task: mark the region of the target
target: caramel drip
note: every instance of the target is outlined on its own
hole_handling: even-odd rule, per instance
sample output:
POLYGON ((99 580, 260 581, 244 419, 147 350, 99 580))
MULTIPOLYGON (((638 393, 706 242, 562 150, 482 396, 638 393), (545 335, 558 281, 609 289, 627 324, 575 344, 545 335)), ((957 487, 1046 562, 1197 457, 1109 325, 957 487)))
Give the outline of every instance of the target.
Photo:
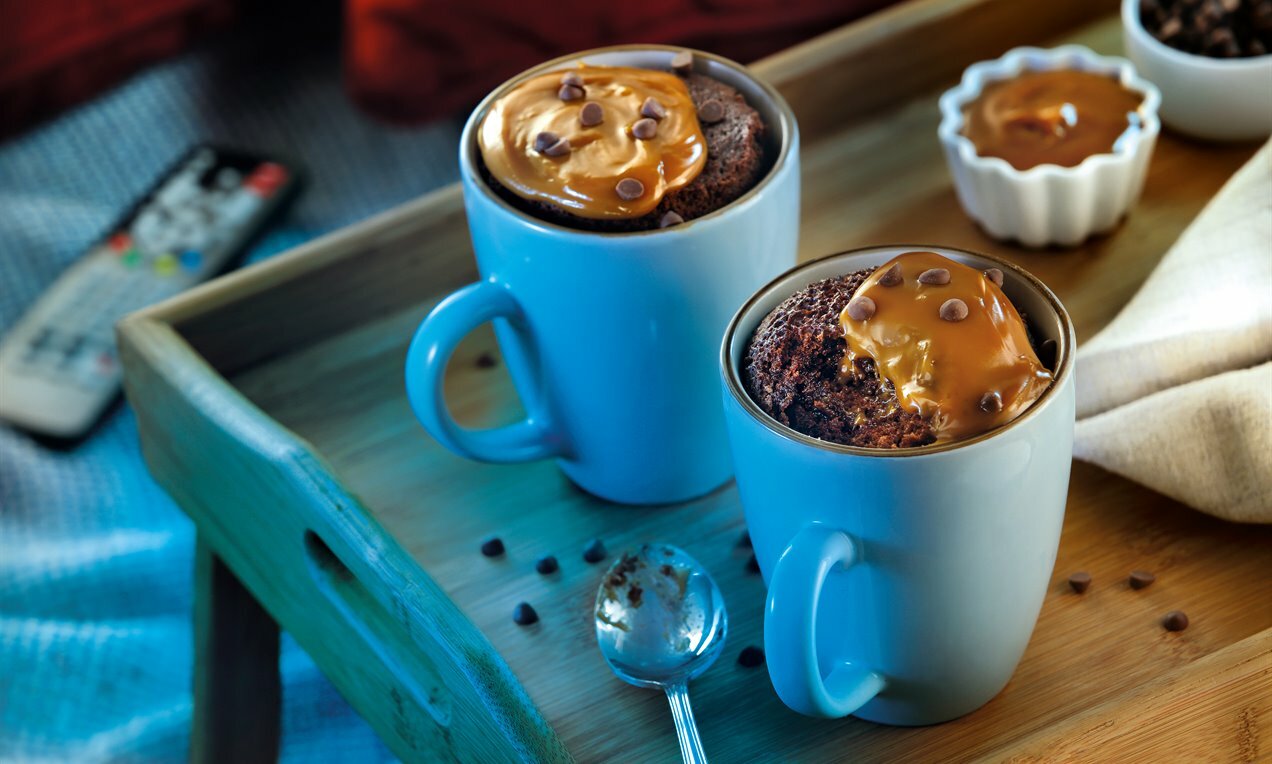
POLYGON ((858 373, 857 360, 873 358, 880 377, 891 382, 901 406, 928 419, 940 442, 967 438, 1005 424, 1024 412, 1048 387, 1053 376, 1042 365, 1029 342, 1022 318, 1000 288, 981 272, 932 252, 909 252, 881 266, 864 281, 852 299, 864 296, 874 301, 874 314, 863 320, 852 319, 846 307, 840 317, 848 347, 842 371, 850 375, 858 373), (941 317, 941 306, 953 297, 962 300, 969 310, 965 319, 952 322, 941 317), (930 269, 946 269, 951 277, 947 284, 920 284, 917 277, 930 269), (900 265, 901 282, 893 286, 884 286, 879 280, 895 264, 900 265), (982 398, 997 393, 1001 398, 1001 411, 982 410, 982 398))
POLYGON ((479 130, 478 141, 485 165, 499 183, 524 199, 552 203, 580 217, 595 219, 632 218, 651 213, 666 193, 684 187, 698 175, 706 161, 706 145, 688 89, 682 79, 666 72, 635 68, 580 65, 571 70, 582 77, 584 97, 563 102, 558 96, 565 70, 546 73, 522 81, 492 105, 479 130), (657 121, 655 137, 643 140, 633 136, 631 127, 645 116, 640 113, 645 100, 652 97, 666 109, 666 116, 657 121), (569 140, 570 151, 556 158, 535 150, 535 138, 544 131, 569 140), (643 194, 627 201, 616 192, 618 181, 630 178, 642 183, 643 194), (579 117, 586 103, 599 103, 604 121, 586 128, 579 117))
POLYGON ((1092 155, 1112 152, 1123 135, 1139 133, 1142 122, 1138 111, 1144 98, 1109 76, 1073 70, 1026 72, 1010 79, 987 84, 979 96, 965 107, 962 134, 969 138, 980 156, 1003 158, 1019 171, 1044 164, 1073 167, 1092 155))

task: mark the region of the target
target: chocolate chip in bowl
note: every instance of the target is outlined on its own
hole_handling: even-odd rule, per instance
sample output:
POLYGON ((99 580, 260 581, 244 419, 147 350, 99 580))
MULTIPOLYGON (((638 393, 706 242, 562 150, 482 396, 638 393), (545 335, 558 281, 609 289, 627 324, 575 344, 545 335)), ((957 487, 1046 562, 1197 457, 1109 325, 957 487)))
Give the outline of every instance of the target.
POLYGON ((1255 141, 1272 136, 1272 13, 1272 3, 1267 0, 1122 0, 1121 14, 1125 52, 1143 77, 1153 82, 1162 91, 1161 118, 1168 127, 1197 138, 1215 141, 1255 141))
POLYGON ((999 59, 974 64, 965 71, 959 85, 943 94, 940 100, 941 121, 938 131, 960 203, 967 214, 994 238, 1017 241, 1029 247, 1076 246, 1091 236, 1112 231, 1139 198, 1160 127, 1156 112, 1162 96, 1126 59, 1101 56, 1082 46, 1069 45, 1053 49, 1015 48, 999 59))

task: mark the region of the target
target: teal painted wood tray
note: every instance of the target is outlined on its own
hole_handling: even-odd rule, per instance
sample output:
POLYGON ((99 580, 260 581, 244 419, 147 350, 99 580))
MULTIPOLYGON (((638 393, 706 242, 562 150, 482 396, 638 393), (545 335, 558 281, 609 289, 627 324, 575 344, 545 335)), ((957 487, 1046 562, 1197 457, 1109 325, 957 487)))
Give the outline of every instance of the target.
MULTIPOLYGON (((612 551, 651 539, 680 544, 711 569, 728 600, 732 628, 725 656, 691 688, 706 751, 716 760, 965 759, 1057 750, 1079 728, 1180 756, 1194 743, 1208 756, 1237 740, 1139 734, 1181 709, 1224 730, 1235 708, 1267 721, 1272 609, 1257 606, 1272 575, 1272 536, 1213 521, 1114 476, 1077 464, 1056 577, 1025 660, 1005 692, 980 711, 939 728, 903 729, 801 718, 780 705, 763 669, 746 669, 734 661, 742 646, 761 643, 762 580, 747 569, 742 515, 732 486, 678 507, 625 508, 608 505, 573 488, 550 463, 495 467, 454 457, 428 438, 409 411, 400 380, 409 332, 440 296, 476 278, 458 189, 450 188, 129 317, 118 327, 128 395, 137 413, 145 458, 154 476, 196 522, 199 536, 195 760, 266 759, 277 747, 277 625, 288 630, 401 758, 416 761, 673 761, 678 751, 664 699, 611 677, 595 647, 589 611, 603 567, 580 558, 587 540, 601 537, 612 551), (1157 570, 1160 583, 1132 602, 1101 589, 1080 600, 1066 593, 1062 577, 1077 567, 1112 582, 1134 567, 1157 570), (1167 641, 1153 625, 1160 610, 1183 605, 1195 620, 1184 636, 1167 641), (513 624, 511 610, 521 599, 533 603, 543 620, 527 629, 513 624), (477 548, 489 534, 502 537, 508 553, 492 561, 477 548), (545 553, 559 557, 561 572, 540 577, 532 562, 545 553)), ((1119 232, 1069 253, 1027 252, 986 239, 959 211, 937 146, 935 98, 969 64, 1015 45, 1079 41, 1108 53, 1121 47, 1114 2, 1019 3, 1015 0, 919 0, 888 10, 754 66, 792 101, 806 141, 802 257, 886 241, 930 241, 1003 254, 1044 278, 1068 305, 1082 337, 1103 325, 1129 297, 1181 229, 1252 149, 1207 147, 1163 137, 1144 201, 1119 232)), ((479 332, 463 344, 450 365, 447 394, 461 422, 484 427, 514 419, 518 407, 490 332, 479 332)))

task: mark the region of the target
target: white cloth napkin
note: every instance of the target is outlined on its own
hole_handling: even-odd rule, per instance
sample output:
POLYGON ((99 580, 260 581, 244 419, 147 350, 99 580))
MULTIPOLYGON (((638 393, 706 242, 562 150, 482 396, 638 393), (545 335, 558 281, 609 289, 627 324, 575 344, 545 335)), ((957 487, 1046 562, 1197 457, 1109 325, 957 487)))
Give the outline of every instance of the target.
POLYGON ((1132 300, 1106 328, 1080 348, 1077 357, 1077 419, 1075 455, 1210 514, 1234 521, 1272 523, 1272 140, 1232 177, 1178 240, 1132 300))

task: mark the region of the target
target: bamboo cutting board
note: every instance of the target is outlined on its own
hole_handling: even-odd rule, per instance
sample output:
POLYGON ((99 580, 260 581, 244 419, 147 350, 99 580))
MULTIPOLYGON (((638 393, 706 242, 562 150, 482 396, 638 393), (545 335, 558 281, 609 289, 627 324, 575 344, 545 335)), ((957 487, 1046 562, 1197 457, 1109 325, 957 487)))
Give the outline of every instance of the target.
MULTIPOLYGON (((458 191, 450 188, 126 319, 119 329, 128 383, 150 469, 198 524, 200 539, 303 646, 401 758, 487 760, 673 761, 679 756, 664 698, 613 679, 594 646, 589 608, 603 567, 581 561, 586 541, 601 537, 612 551, 653 538, 681 545, 711 569, 729 603, 731 630, 724 657, 690 688, 705 748, 716 761, 920 760, 1259 760, 1272 754, 1272 529, 1224 524, 1087 464, 1075 464, 1056 571, 1029 649, 1009 686, 984 708, 945 725, 910 729, 799 717, 780 705, 763 669, 745 669, 734 661, 742 646, 761 643, 763 582, 747 570, 741 510, 732 486, 689 504, 654 508, 611 507, 574 489, 549 462, 497 467, 455 458, 427 437, 409 412, 401 382, 405 345, 416 322, 447 292, 476 278, 458 191), (511 609, 520 600, 532 601, 543 620, 529 629, 512 624, 511 609), (1158 622, 1172 608, 1187 611, 1193 624, 1184 632, 1167 633, 1158 622), (507 555, 492 561, 478 554, 479 541, 493 533, 505 540, 507 555), (561 573, 545 578, 533 572, 534 558, 551 552, 561 560, 561 573), (1069 591, 1064 579, 1081 568, 1096 581, 1082 597, 1069 591), (1158 582, 1139 592, 1125 584, 1130 569, 1153 570, 1158 582)), ((1019 45, 1079 42, 1106 54, 1120 52, 1120 29, 1113 0, 1037 4, 1006 0, 917 0, 886 11, 755 65, 792 102, 805 140, 801 256, 807 258, 861 245, 899 241, 930 242, 996 253, 1022 265, 1049 284, 1072 313, 1081 343, 1116 315, 1185 226, 1256 147, 1203 145, 1163 134, 1142 201, 1116 232, 1070 251, 1028 251, 987 239, 959 210, 936 138, 936 98, 970 64, 1019 45)), ((477 426, 508 422, 519 408, 503 367, 477 363, 499 354, 490 332, 477 332, 455 354, 447 379, 449 401, 462 422, 477 426)))

